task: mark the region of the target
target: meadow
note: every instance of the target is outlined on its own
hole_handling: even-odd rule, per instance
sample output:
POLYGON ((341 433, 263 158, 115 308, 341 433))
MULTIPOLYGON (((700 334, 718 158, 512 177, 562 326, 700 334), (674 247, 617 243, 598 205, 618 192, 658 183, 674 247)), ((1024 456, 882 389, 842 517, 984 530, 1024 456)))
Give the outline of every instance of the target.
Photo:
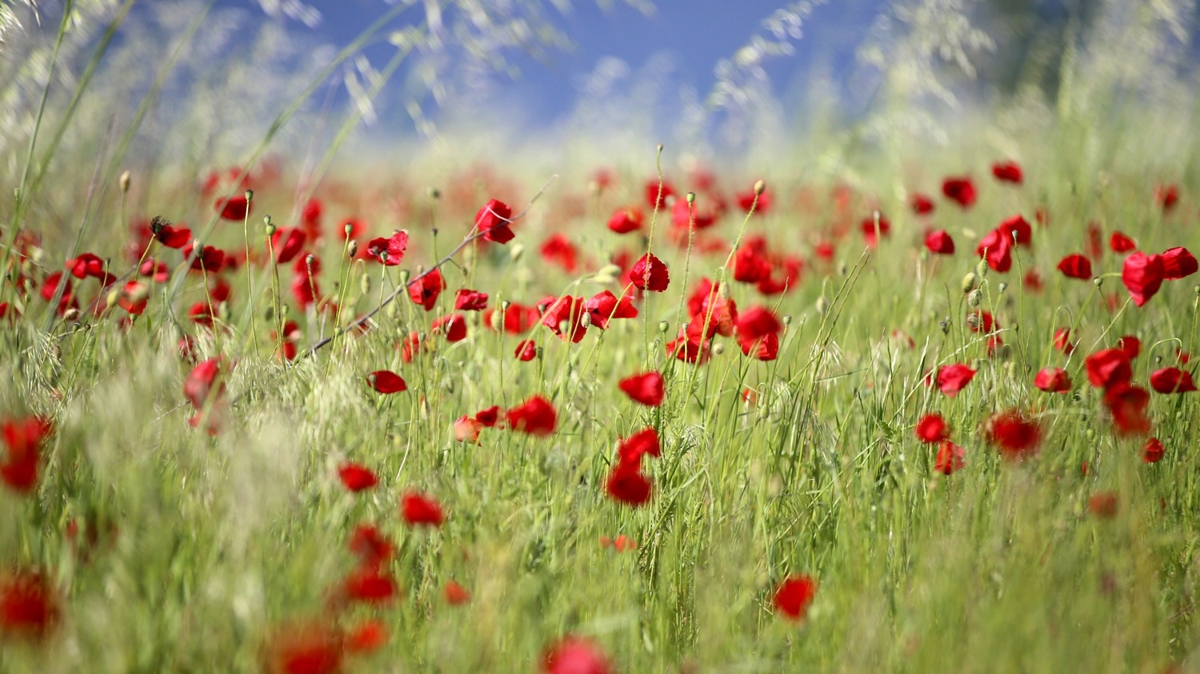
MULTIPOLYGON (((939 95, 940 80, 911 80, 928 45, 918 24, 888 52, 910 59, 889 70, 873 113, 836 128, 827 110, 809 132, 756 140, 735 160, 655 141, 596 136, 562 158, 446 136, 401 161, 338 151, 368 110, 360 99, 339 127, 303 106, 321 82, 358 52, 352 44, 281 88, 294 96, 205 134, 192 125, 219 86, 230 101, 246 92, 245 74, 231 68, 173 115, 158 112, 172 67, 203 69, 169 41, 124 116, 108 105, 122 85, 99 63, 125 69, 144 44, 107 45, 132 3, 112 3, 78 52, 70 87, 8 70, 5 100, 33 92, 24 142, 4 141, 0 324, 0 672, 540 672, 562 674, 843 671, 1196 672, 1200 416, 1193 374, 1200 344, 1200 176, 1193 87, 1178 76, 1148 79, 1163 16, 1133 22, 1106 61, 1068 61, 1056 107, 1019 99, 946 118, 916 114, 908 95, 939 95), (305 134, 330 141, 314 154, 305 134)), ((72 27, 66 19, 43 45, 57 55, 72 27)), ((185 16, 180 46, 204 25, 185 16)))

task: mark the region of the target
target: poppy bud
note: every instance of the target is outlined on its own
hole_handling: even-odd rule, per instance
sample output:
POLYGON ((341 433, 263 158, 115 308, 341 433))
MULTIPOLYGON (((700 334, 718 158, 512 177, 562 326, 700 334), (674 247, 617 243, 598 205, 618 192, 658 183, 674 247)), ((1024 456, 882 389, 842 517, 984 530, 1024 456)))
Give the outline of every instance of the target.
POLYGON ((349 238, 353 231, 353 224, 349 221, 344 224, 343 230, 346 237, 349 238))
POLYGON ((663 152, 664 148, 663 144, 659 143, 656 148, 657 152, 661 154, 663 152))
POLYGON ((362 295, 368 295, 371 291, 371 280, 368 274, 364 273, 360 278, 360 290, 362 295))
POLYGON ((110 309, 117 304, 119 297, 119 291, 115 289, 108 293, 106 300, 106 307, 110 309))
POLYGON ((1005 292, 1009 285, 1005 282, 1000 282, 998 285, 999 292, 1002 294, 1005 292))
MULTIPOLYGON (((764 181, 760 179, 761 180, 756 181, 753 187, 756 196, 761 196, 765 190, 766 186, 764 181)), ((877 210, 875 216, 878 221, 879 215, 877 210)))
POLYGON ((941 330, 944 334, 948 334, 949 330, 949 321, 945 320, 939 322, 939 326, 941 330))
POLYGON ((975 269, 975 273, 978 278, 984 278, 987 274, 988 266, 986 258, 981 258, 977 264, 975 269))
POLYGON ((1093 281, 1094 285, 1098 288, 1102 286, 1103 282, 1103 278, 1101 277, 1096 277, 1093 281))
MULTIPOLYGON (((664 320, 659 322, 658 327, 659 332, 664 334, 668 331, 669 327, 668 322, 664 320)), ((659 147, 661 148, 661 144, 659 147)))
POLYGON ((584 312, 580 318, 580 324, 585 328, 591 327, 591 314, 588 312, 584 312))
POLYGON ((964 276, 961 283, 961 289, 964 294, 970 293, 976 286, 979 277, 973 272, 970 272, 964 276))
MULTIPOLYGON (((393 302, 388 304, 385 310, 387 318, 394 321, 399 318, 399 307, 397 302, 393 302)), ((401 337, 404 337, 404 331, 401 326, 398 330, 401 337)))
POLYGON ((305 259, 306 268, 310 271, 310 275, 316 259, 313 254, 308 254, 305 259))
POLYGON ((524 246, 518 243, 513 246, 510 250, 510 260, 514 262, 519 261, 523 254, 525 249, 524 246))
POLYGON ((131 175, 130 171, 126 170, 121 175, 119 181, 120 188, 123 194, 129 191, 131 183, 131 175))
POLYGON ((72 307, 67 310, 63 315, 63 319, 69 322, 73 321, 77 319, 79 315, 79 311, 72 307))
POLYGON ((399 276, 400 284, 406 286, 409 284, 411 276, 409 270, 401 270, 399 276))
POLYGON ((966 299, 969 307, 976 308, 981 304, 982 294, 980 290, 976 289, 969 292, 966 299))
POLYGON ((790 315, 787 315, 783 316, 782 321, 785 326, 790 326, 792 322, 792 316, 790 315))
POLYGON ((689 205, 690 206, 694 204, 696 196, 694 192, 688 192, 686 195, 686 200, 689 205))
POLYGON ((268 237, 273 237, 277 230, 276 226, 273 223, 269 215, 264 217, 264 224, 266 233, 268 237))
POLYGON ((247 202, 251 202, 255 193, 251 190, 247 189, 244 194, 244 196, 247 202))
POLYGON ((264 320, 271 321, 274 317, 274 311, 272 306, 268 305, 264 311, 264 320))
POLYGON ((358 244, 357 240, 350 240, 347 250, 348 257, 352 259, 357 255, 358 249, 358 244))
POLYGON ((716 343, 712 348, 712 354, 719 356, 724 353, 724 347, 723 343, 716 343))
POLYGON ((815 306, 816 311, 820 314, 824 314, 828 309, 828 302, 824 296, 820 296, 816 301, 815 306))

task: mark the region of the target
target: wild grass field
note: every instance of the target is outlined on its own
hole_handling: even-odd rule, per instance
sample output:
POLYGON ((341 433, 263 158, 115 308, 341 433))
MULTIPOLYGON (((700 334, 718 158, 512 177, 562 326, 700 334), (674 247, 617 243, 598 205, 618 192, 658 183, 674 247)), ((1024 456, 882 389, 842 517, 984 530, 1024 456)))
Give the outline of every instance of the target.
MULTIPOLYGON (((269 25, 246 49, 252 66, 204 62, 229 46, 207 32, 229 23, 207 3, 162 3, 153 27, 126 2, 9 3, 0 84, 6 107, 0 240, 0 672, 548 672, 1198 672, 1200 437, 1194 358, 1200 358, 1200 172, 1194 75, 1189 66, 1190 3, 1112 3, 1060 60, 1056 91, 967 100, 954 93, 988 35, 968 27, 971 5, 951 0, 894 3, 889 40, 863 47, 862 61, 883 67, 870 110, 852 120, 815 105, 804 131, 771 114, 718 106, 726 122, 745 122, 737 156, 648 138, 626 123, 505 143, 467 133, 385 145, 353 136, 392 71, 357 64, 353 105, 342 115, 321 107, 320 87, 416 8, 399 2, 345 49, 307 53, 269 25)), ((731 60, 718 101, 759 101, 731 60)), ((430 32, 391 37, 399 58, 428 47, 430 32)), ((821 3, 793 3, 797 26, 819 20, 821 3)), ((479 5, 442 2, 447 17, 479 5)))

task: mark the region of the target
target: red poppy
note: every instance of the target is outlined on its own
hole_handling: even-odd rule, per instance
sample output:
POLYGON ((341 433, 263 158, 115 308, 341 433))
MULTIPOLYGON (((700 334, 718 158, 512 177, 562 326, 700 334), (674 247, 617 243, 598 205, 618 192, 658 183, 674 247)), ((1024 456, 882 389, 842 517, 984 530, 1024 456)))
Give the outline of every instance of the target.
POLYGON ((951 177, 944 180, 942 188, 943 194, 946 198, 958 204, 961 208, 965 209, 971 207, 975 202, 977 198, 977 194, 976 189, 972 181, 969 177, 951 177))
POLYGON ((1156 463, 1162 459, 1165 453, 1165 449, 1163 444, 1158 438, 1150 437, 1145 443, 1142 449, 1142 457, 1144 463, 1156 463))
POLYGON ((360 654, 372 652, 380 648, 386 643, 388 636, 386 627, 377 620, 369 619, 347 633, 344 644, 347 651, 360 654))
POLYGON ((733 272, 734 280, 743 283, 756 284, 769 277, 771 272, 770 262, 758 251, 747 245, 742 245, 733 256, 733 272))
POLYGON ((475 418, 479 422, 486 427, 493 427, 497 424, 500 408, 497 406, 492 406, 476 413, 475 418))
POLYGON ((371 565, 358 568, 345 578, 341 586, 341 598, 353 602, 357 602, 375 605, 384 604, 396 597, 398 590, 395 580, 378 566, 371 565))
POLYGON ((1168 212, 1174 208, 1177 204, 1179 199, 1179 189, 1177 185, 1161 185, 1156 187, 1154 193, 1155 200, 1160 206, 1164 213, 1168 212))
POLYGON ((635 206, 621 208, 614 212, 607 223, 607 227, 612 231, 619 234, 625 234, 641 229, 644 219, 644 215, 641 209, 635 206))
POLYGON ((278 228, 272 236, 269 252, 273 250, 278 264, 285 264, 292 261, 302 250, 307 240, 307 234, 300 228, 285 228, 278 228))
POLYGON ((779 348, 779 338, 774 334, 769 334, 759 339, 755 340, 746 339, 739 336, 738 342, 743 354, 764 362, 769 362, 777 359, 779 348))
POLYGON ((765 191, 758 193, 753 189, 749 189, 735 195, 735 199, 740 209, 746 213, 751 213, 752 208, 755 215, 765 215, 770 209, 772 203, 772 199, 769 192, 765 191))
POLYGON ((181 249, 191 240, 192 232, 189 228, 183 227, 174 227, 170 225, 163 225, 154 236, 163 246, 173 249, 181 249))
POLYGON ((314 256, 310 255, 297 259, 293 267, 293 280, 291 286, 293 296, 301 307, 306 308, 315 303, 320 291, 316 276, 320 271, 320 260, 314 256))
POLYGON ((996 446, 1006 459, 1017 460, 1027 458, 1036 453, 1041 442, 1042 432, 1039 424, 1018 411, 1008 411, 992 416, 987 423, 986 428, 989 443, 996 446))
POLYGON ((610 320, 615 319, 636 318, 639 314, 637 307, 633 303, 632 298, 627 294, 618 299, 610 290, 604 290, 583 303, 584 308, 589 315, 591 324, 602 330, 607 329, 610 320))
POLYGON ((1089 380, 1094 387, 1107 389, 1116 384, 1128 382, 1132 375, 1131 363, 1126 353, 1120 349, 1112 348, 1097 352, 1087 357, 1085 364, 1089 380))
POLYGON ((1040 293, 1043 289, 1043 282, 1039 273, 1033 269, 1029 269, 1023 278, 1023 287, 1033 293, 1040 293))
POLYGON ((0 573, 0 633, 37 640, 46 636, 58 622, 59 612, 56 592, 48 577, 39 572, 19 571, 11 573, 0 573))
POLYGON ((394 232, 392 236, 387 238, 381 237, 370 240, 365 248, 367 256, 386 266, 396 266, 402 263, 409 241, 407 231, 399 230, 394 232))
POLYGON ((515 234, 511 231, 512 215, 510 207, 499 200, 492 199, 476 213, 475 226, 478 231, 483 233, 483 238, 496 243, 505 244, 515 238, 515 234))
POLYGON ((557 264, 567 273, 574 273, 578 267, 578 249, 563 233, 554 233, 544 241, 539 250, 541 256, 546 262, 557 264))
POLYGON ((664 379, 659 372, 646 372, 628 377, 619 383, 619 389, 636 402, 653 407, 660 406, 664 398, 664 379))
POLYGON ((410 298, 413 303, 423 307, 427 312, 432 310, 440 294, 447 287, 439 270, 435 268, 409 284, 407 290, 410 298))
POLYGON ((443 595, 447 603, 452 606, 456 606, 464 604, 470 601, 470 593, 461 585, 453 580, 448 580, 445 584, 443 590, 443 595))
POLYGON ((532 340, 523 340, 517 344, 514 355, 519 361, 528 362, 533 360, 537 355, 537 348, 536 343, 532 340))
POLYGON ((463 415, 452 424, 452 430, 456 441, 477 443, 482 429, 482 424, 475 419, 467 415, 463 415))
POLYGON ((1020 185, 1023 181, 1023 175, 1022 170, 1019 164, 1013 161, 1006 161, 992 164, 992 172, 995 178, 1000 182, 1006 182, 1020 185))
POLYGON ((1061 368, 1048 367, 1039 371, 1035 377, 1034 384, 1036 387, 1044 391, 1054 393, 1066 393, 1070 391, 1072 385, 1069 377, 1066 371, 1061 368))
POLYGON ((146 308, 149 296, 149 290, 145 283, 136 280, 125 283, 118 297, 118 305, 127 312, 133 315, 141 315, 146 308))
POLYGON ((1098 492, 1089 498, 1088 507, 1090 513, 1094 516, 1100 519, 1111 519, 1116 516, 1118 509, 1118 497, 1114 492, 1098 492))
MULTIPOLYGON (((351 240, 357 240, 366 232, 368 225, 364 220, 356 218, 348 218, 342 222, 341 226, 336 228, 336 233, 339 239, 344 241, 351 240)), ((315 238, 317 237, 310 231, 310 237, 315 238)))
POLYGON ((860 223, 860 230, 868 246, 874 248, 878 243, 877 237, 888 237, 890 234, 890 221, 880 213, 877 221, 875 217, 864 218, 860 223))
POLYGON ((152 277, 156 283, 166 283, 170 278, 170 267, 164 262, 159 262, 153 259, 148 259, 143 262, 139 268, 139 275, 146 277, 152 277))
POLYGON ((1118 435, 1131 435, 1147 433, 1151 427, 1150 419, 1145 415, 1149 402, 1149 393, 1140 387, 1132 385, 1127 382, 1121 382, 1107 389, 1104 398, 1104 402, 1111 414, 1118 435))
POLYGON ((1164 280, 1176 280, 1184 278, 1193 274, 1200 270, 1200 264, 1197 260, 1186 248, 1177 247, 1169 249, 1162 254, 1163 274, 1164 280))
POLYGON ((356 493, 369 489, 377 485, 378 479, 376 475, 370 470, 361 464, 350 462, 344 462, 338 469, 339 476, 344 486, 350 491, 356 493))
POLYGON ((789 619, 798 621, 805 618, 817 591, 817 583, 812 577, 802 574, 790 575, 782 581, 776 589, 773 598, 773 605, 775 609, 789 619))
POLYGON ((935 463, 934 470, 948 476, 965 467, 965 453, 963 448, 953 443, 949 439, 944 439, 939 444, 939 448, 935 458, 935 463))
POLYGON ((736 327, 739 338, 745 340, 754 341, 769 335, 777 335, 782 329, 782 323, 771 309, 757 304, 741 312, 736 319, 736 327))
POLYGON ((999 228, 987 233, 977 246, 977 254, 986 260, 989 267, 998 272, 1006 272, 1011 268, 1012 260, 1011 256, 1012 246, 1011 240, 999 228))
POLYGON ((649 478, 643 473, 639 464, 620 462, 613 467, 606 482, 606 490, 610 497, 619 502, 635 507, 643 505, 651 499, 653 489, 653 485, 649 478))
POLYGON ((104 260, 91 253, 83 253, 77 257, 66 261, 66 269, 70 270, 71 274, 78 279, 84 279, 90 277, 97 278, 102 280, 106 278, 107 274, 104 260))
POLYGON ((1064 257, 1059 263, 1057 268, 1067 277, 1084 280, 1089 280, 1093 277, 1091 264, 1090 260, 1085 256, 1078 254, 1071 254, 1064 257))
POLYGON ((395 373, 387 370, 379 370, 367 375, 368 382, 376 392, 383 394, 391 394, 407 390, 406 383, 402 377, 395 373))
MULTIPOLYGON (((212 246, 203 246, 200 253, 196 255, 189 268, 196 271, 202 271, 214 273, 219 272, 226 266, 227 261, 225 252, 212 246)), ((181 252, 185 259, 191 256, 196 242, 194 241, 183 248, 181 252)))
POLYGON ((554 432, 557 424, 557 414, 555 409, 548 400, 538 395, 531 397, 521 404, 508 410, 505 414, 506 422, 510 429, 538 436, 545 436, 554 432))
POLYGON ((711 340, 702 338, 690 331, 681 331, 679 335, 675 340, 668 342, 666 346, 667 352, 673 355, 678 360, 694 364, 703 364, 707 362, 711 352, 711 340))
POLYGON ((215 356, 196 365, 190 372, 184 384, 184 394, 197 410, 202 409, 211 396, 219 396, 224 390, 224 382, 214 394, 212 389, 221 372, 221 360, 215 356))
POLYGON ((455 313, 447 316, 440 317, 433 322, 431 327, 435 334, 443 334, 448 342, 453 343, 463 341, 467 336, 468 330, 466 320, 462 314, 455 313))
POLYGON ((634 286, 642 290, 647 290, 653 292, 662 292, 666 290, 669 284, 669 274, 667 266, 658 258, 651 253, 647 253, 637 260, 630 271, 630 279, 634 286))
POLYGON ((349 551, 359 556, 362 567, 377 567, 388 561, 393 553, 393 545, 374 525, 366 524, 361 524, 356 527, 349 541, 349 551))
POLYGON ((455 304, 455 309, 461 311, 484 311, 487 307, 489 296, 485 293, 473 290, 463 288, 456 291, 455 304))
POLYGON ((1070 329, 1065 327, 1057 329, 1054 334, 1053 341, 1055 348, 1067 355, 1071 355, 1075 349, 1075 344, 1070 341, 1070 329))
POLYGON ((272 636, 267 648, 266 669, 269 674, 339 674, 343 671, 344 639, 338 630, 322 622, 289 624, 272 636))
POLYGON ((675 196, 675 192, 673 188, 669 183, 663 182, 660 185, 660 180, 656 178, 647 181, 645 185, 645 194, 647 203, 651 209, 662 209, 667 199, 675 196))
POLYGON ((937 374, 936 381, 941 391, 948 396, 953 397, 969 384, 977 372, 965 365, 959 364, 953 364, 940 367, 937 374))
POLYGON ((561 298, 553 298, 546 311, 542 314, 541 323, 550 329, 563 340, 569 340, 574 343, 580 342, 587 333, 587 326, 582 319, 586 312, 584 306, 584 299, 577 297, 565 296, 561 298))
POLYGON ((1136 249, 1136 242, 1121 232, 1115 231, 1111 234, 1109 244, 1111 250, 1116 253, 1123 253, 1130 252, 1136 249))
POLYGON ((1162 256, 1156 255, 1149 255, 1139 252, 1134 252, 1125 259, 1122 274, 1122 280, 1130 294, 1133 301, 1138 307, 1143 306, 1160 288, 1165 276, 1162 256))
POLYGON ((214 207, 218 212, 222 219, 232 221, 241 221, 245 219, 248 214, 250 205, 245 196, 239 196, 228 199, 219 199, 215 202, 214 207))
POLYGON ((990 312, 983 310, 977 310, 968 314, 966 320, 967 325, 970 330, 977 333, 989 334, 995 331, 1000 327, 998 323, 990 312))
POLYGON ((928 250, 935 254, 948 255, 954 254, 955 250, 954 242, 950 234, 943 230, 933 230, 925 238, 925 244, 928 250))
POLYGON ((637 542, 623 534, 619 534, 614 540, 606 536, 600 536, 600 542, 603 548, 612 547, 617 553, 623 553, 637 548, 637 542))
POLYGON ((443 510, 437 501, 426 495, 416 491, 409 491, 401 499, 402 515, 406 523, 412 526, 420 525, 440 527, 444 520, 443 510))
POLYGON ((567 637, 546 650, 542 656, 540 671, 544 674, 614 674, 615 668, 601 650, 591 642, 575 637, 567 637))
POLYGON ((1103 253, 1102 238, 1102 231, 1098 223, 1094 222, 1090 222, 1087 226, 1086 251, 1087 256, 1092 259, 1099 259, 1103 253))
POLYGON ((36 487, 40 457, 40 445, 50 431, 50 423, 44 420, 33 416, 22 419, 5 421, 0 427, 7 452, 5 458, 0 464, 0 478, 9 488, 21 493, 29 493, 36 487))
POLYGON ((655 428, 647 428, 622 441, 618 448, 619 462, 623 464, 633 464, 639 466, 643 456, 648 455, 656 458, 661 456, 661 448, 659 438, 655 428))
POLYGON ((910 200, 910 206, 915 213, 919 215, 926 215, 935 211, 935 203, 929 196, 919 193, 914 193, 910 200))
POLYGON ((923 442, 928 443, 936 443, 949 437, 949 430, 945 421, 941 415, 937 413, 930 413, 922 417, 917 424, 915 428, 916 437, 923 442))
POLYGON ((1168 367, 1154 371, 1150 376, 1150 386, 1156 392, 1162 394, 1193 392, 1197 390, 1190 373, 1175 367, 1168 367))
POLYGON ((484 315, 484 323, 491 329, 502 329, 505 333, 515 335, 525 333, 539 323, 540 313, 536 308, 510 302, 506 308, 492 309, 487 310, 484 315))

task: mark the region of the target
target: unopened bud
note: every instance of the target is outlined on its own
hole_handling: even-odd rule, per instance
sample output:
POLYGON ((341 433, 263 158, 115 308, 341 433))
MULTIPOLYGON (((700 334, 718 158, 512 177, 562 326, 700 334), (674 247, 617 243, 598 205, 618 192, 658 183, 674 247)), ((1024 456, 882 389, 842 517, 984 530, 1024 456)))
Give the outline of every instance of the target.
POLYGON ((712 346, 712 353, 717 356, 723 355, 725 349, 724 344, 719 342, 712 346))
POLYGON ((107 294, 106 299, 106 306, 110 309, 117 305, 120 294, 118 290, 114 289, 107 294))
POLYGON ((592 322, 590 313, 584 312, 580 318, 580 323, 582 327, 587 328, 591 326, 592 322))
POLYGON ((344 223, 343 230, 346 237, 349 238, 353 231, 353 222, 348 221, 344 223))
POLYGON ((518 243, 513 246, 510 251, 510 260, 514 262, 519 261, 523 254, 525 250, 524 246, 518 243))
POLYGON ((368 295, 371 291, 372 282, 369 274, 364 274, 360 278, 360 290, 363 295, 368 295))
POLYGON ((971 291, 967 294, 966 299, 968 306, 975 308, 981 304, 982 296, 982 292, 977 289, 971 291))
POLYGON ((686 195, 686 200, 689 206, 694 204, 696 197, 695 192, 688 192, 686 195))
POLYGON ((659 332, 664 334, 668 331, 669 327, 669 323, 665 320, 659 322, 658 327, 659 332))
POLYGON ((961 283, 961 289, 964 294, 971 293, 976 287, 979 277, 974 272, 970 272, 964 276, 961 283))
POLYGON ((820 296, 816 301, 815 306, 816 311, 820 314, 825 314, 828 310, 829 306, 829 302, 824 296, 820 296))
POLYGON ((355 240, 350 240, 347 250, 348 257, 352 259, 357 256, 358 248, 358 242, 355 240))
POLYGON ((268 220, 266 223, 265 230, 267 235, 273 237, 277 230, 276 226, 268 220))
POLYGON ((400 271, 399 278, 400 284, 405 286, 409 284, 411 277, 409 270, 405 269, 400 271))
POLYGON ((251 202, 254 196, 253 190, 247 189, 244 194, 244 196, 247 202, 251 202))
POLYGON ((756 196, 761 196, 765 190, 766 186, 764 180, 758 179, 754 184, 753 188, 756 196))
POLYGON ((791 315, 784 315, 782 319, 783 324, 786 326, 790 326, 793 320, 791 315))
POLYGON ((1103 284, 1103 278, 1101 277, 1096 277, 1093 281, 1094 285, 1098 288, 1102 286, 1103 284))
POLYGON ((999 293, 1003 294, 1007 289, 1009 285, 1005 282, 999 282, 998 287, 999 293))
POLYGON ((981 279, 986 277, 989 268, 986 259, 981 258, 977 264, 975 268, 975 273, 977 277, 981 279))
POLYGON ((130 171, 126 170, 121 175, 119 179, 119 185, 122 193, 126 193, 129 191, 131 184, 131 175, 130 171))
POLYGON ((664 149, 664 145, 660 142, 657 146, 657 151, 658 153, 662 153, 664 149))
POLYGON ((63 315, 64 320, 69 322, 74 321, 79 318, 80 312, 75 308, 73 307, 66 310, 63 315))

